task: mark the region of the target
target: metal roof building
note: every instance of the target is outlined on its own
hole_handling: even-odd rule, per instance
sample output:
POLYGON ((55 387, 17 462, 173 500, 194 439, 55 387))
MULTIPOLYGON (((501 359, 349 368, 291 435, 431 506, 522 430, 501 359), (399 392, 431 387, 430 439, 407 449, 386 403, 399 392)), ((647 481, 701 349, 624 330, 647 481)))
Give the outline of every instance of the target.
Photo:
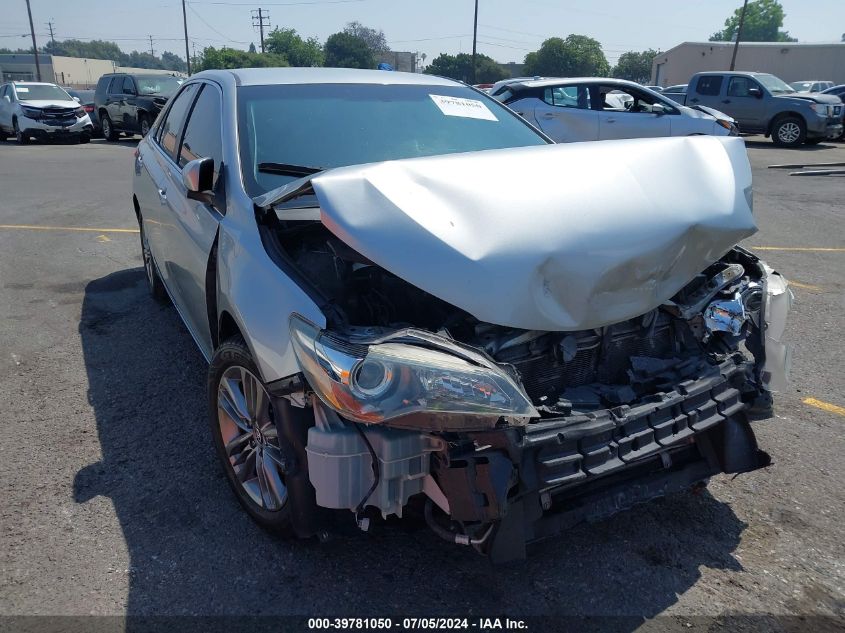
MULTIPOLYGON (((829 80, 837 84, 845 83, 845 42, 823 43, 780 42, 740 42, 734 70, 767 72, 775 75, 787 82, 802 80, 829 80)), ((671 85, 687 83, 695 72, 729 70, 734 42, 684 42, 655 57, 652 67, 651 84, 665 87, 671 85)))

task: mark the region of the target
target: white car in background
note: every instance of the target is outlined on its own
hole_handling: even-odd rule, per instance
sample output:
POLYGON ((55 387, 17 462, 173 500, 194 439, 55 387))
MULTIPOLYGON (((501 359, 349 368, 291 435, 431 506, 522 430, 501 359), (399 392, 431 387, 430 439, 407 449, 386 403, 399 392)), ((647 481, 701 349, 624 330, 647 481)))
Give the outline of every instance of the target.
POLYGON ((10 134, 14 135, 19 144, 27 144, 32 137, 40 139, 49 138, 73 138, 79 142, 87 143, 93 134, 93 124, 83 106, 63 89, 53 83, 29 82, 12 82, 0 85, 0 140, 4 140, 10 134))
POLYGON ((738 134, 736 123, 731 117, 711 108, 682 106, 651 90, 633 82, 616 79, 586 78, 553 79, 533 80, 511 83, 495 97, 535 125, 557 142, 569 142, 654 137, 701 135, 725 136, 738 134))

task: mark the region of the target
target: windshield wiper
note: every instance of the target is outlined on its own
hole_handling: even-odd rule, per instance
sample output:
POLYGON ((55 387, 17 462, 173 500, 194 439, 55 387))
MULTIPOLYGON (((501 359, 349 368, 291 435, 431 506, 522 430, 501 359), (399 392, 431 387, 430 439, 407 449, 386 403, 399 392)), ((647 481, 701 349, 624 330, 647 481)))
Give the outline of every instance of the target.
POLYGON ((258 164, 258 171, 262 173, 268 173, 293 176, 306 176, 316 174, 324 171, 324 169, 315 167, 271 162, 263 162, 258 164))

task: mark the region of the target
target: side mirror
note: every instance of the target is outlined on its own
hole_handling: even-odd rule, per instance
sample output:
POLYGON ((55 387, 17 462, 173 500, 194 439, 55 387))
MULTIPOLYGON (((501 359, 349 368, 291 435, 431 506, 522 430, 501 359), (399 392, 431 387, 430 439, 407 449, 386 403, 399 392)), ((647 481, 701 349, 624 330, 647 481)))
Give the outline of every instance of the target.
POLYGON ((80 98, 75 96, 71 98, 75 101, 75 102, 80 103, 80 98))
POLYGON ((762 98, 763 94, 760 88, 753 87, 748 89, 748 91, 749 95, 759 99, 760 98, 762 98))
POLYGON ((5 101, 10 103, 11 101, 10 97, 8 95, 4 95, 3 98, 5 101))
POLYGON ((660 103, 656 103, 652 105, 651 110, 652 113, 658 115, 662 115, 666 113, 666 107, 660 103))
POLYGON ((213 185, 214 169, 214 160, 211 158, 200 158, 188 162, 182 169, 182 180, 187 190, 187 197, 191 199, 197 200, 208 203, 211 199, 211 190, 213 185))

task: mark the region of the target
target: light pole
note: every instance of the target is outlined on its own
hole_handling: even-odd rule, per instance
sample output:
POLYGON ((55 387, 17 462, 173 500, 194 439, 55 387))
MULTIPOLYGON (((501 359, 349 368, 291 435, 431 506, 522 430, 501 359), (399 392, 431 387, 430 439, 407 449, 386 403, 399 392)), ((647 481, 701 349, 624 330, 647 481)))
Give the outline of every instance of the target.
POLYGON ((475 0, 474 26, 473 33, 472 65, 471 84, 477 83, 476 78, 476 73, 477 37, 478 13, 478 0, 475 0))
POLYGON ((745 17, 747 6, 748 0, 744 0, 744 3, 741 12, 738 26, 736 36, 730 67, 730 71, 735 71, 735 63, 737 55, 740 39, 745 17))
POLYGON ((34 56, 36 68, 37 81, 41 82, 41 73, 38 53, 34 28, 30 4, 30 0, 26 0, 32 40, 34 56))

